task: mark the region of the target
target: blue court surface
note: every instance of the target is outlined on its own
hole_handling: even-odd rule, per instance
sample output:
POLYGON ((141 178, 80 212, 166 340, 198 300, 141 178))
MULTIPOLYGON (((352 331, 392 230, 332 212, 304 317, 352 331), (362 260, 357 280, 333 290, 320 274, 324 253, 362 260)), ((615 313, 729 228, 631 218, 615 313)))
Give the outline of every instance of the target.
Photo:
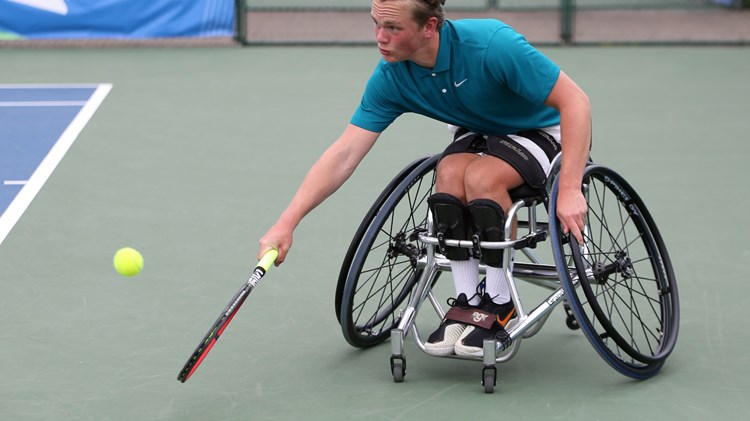
POLYGON ((111 88, 106 85, 0 85, 0 181, 0 244, 2 242, 89 120, 111 88))

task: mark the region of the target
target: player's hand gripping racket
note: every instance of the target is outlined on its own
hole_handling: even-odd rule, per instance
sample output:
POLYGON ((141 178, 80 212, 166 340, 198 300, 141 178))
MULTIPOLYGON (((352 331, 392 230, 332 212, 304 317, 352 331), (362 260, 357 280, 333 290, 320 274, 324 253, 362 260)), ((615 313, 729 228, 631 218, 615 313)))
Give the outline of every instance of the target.
POLYGON ((208 354, 230 322, 253 289, 275 261, 278 255, 278 250, 269 250, 262 257, 249 279, 245 282, 240 290, 235 295, 224 310, 188 360, 180 372, 177 378, 182 383, 186 382, 193 374, 208 354))

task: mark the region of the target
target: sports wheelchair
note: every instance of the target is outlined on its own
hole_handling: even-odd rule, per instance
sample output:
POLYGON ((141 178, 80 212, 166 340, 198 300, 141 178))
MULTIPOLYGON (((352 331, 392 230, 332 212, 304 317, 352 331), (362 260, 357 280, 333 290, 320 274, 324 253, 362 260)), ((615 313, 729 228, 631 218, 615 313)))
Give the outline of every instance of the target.
MULTIPOLYGON (((626 376, 640 380, 650 378, 659 372, 675 345, 679 326, 678 292, 674 273, 666 247, 650 213, 632 187, 614 170, 591 162, 586 166, 582 188, 589 207, 585 221, 584 244, 580 245, 571 235, 564 235, 556 215, 557 181, 560 165, 558 156, 553 163, 546 185, 540 192, 524 185, 510 193, 514 203, 507 213, 503 241, 493 243, 441 238, 448 246, 487 249, 505 249, 503 261, 517 315, 507 326, 508 340, 484 340, 483 357, 464 357, 453 355, 444 358, 474 359, 482 362, 482 384, 486 393, 494 392, 497 376, 496 363, 506 362, 516 355, 521 341, 538 333, 554 309, 563 302, 568 328, 581 330, 598 353, 612 368, 626 376), (528 305, 521 297, 518 279, 551 291, 546 298, 528 305), (553 263, 544 263, 535 248, 545 240, 551 243, 553 263), (526 258, 516 261, 518 251, 526 258)), ((406 372, 405 337, 410 334, 423 352, 425 348, 417 323, 417 314, 428 301, 440 320, 446 314, 433 289, 441 274, 450 270, 449 262, 439 251, 435 225, 426 200, 433 192, 438 154, 417 159, 398 173, 375 201, 358 228, 343 260, 335 297, 336 313, 346 340, 354 347, 367 348, 391 339, 390 367, 395 382, 403 382, 406 372)), ((484 273, 487 267, 480 265, 480 273, 484 273)))

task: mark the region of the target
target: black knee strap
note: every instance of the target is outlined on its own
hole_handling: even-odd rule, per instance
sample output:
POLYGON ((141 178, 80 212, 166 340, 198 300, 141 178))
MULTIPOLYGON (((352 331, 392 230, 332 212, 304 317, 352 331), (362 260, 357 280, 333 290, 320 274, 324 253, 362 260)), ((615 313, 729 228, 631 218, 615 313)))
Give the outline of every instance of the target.
POLYGON ((436 224, 440 250, 449 260, 468 260, 470 256, 469 249, 458 247, 450 247, 445 245, 445 239, 449 239, 464 240, 468 239, 468 213, 464 204, 455 196, 445 193, 435 193, 428 198, 428 204, 433 214, 436 224))
MULTIPOLYGON (((498 242, 504 240, 504 233, 505 214, 501 206, 494 201, 487 199, 477 199, 470 202, 467 206, 473 222, 475 233, 473 239, 475 243, 482 241, 498 242)), ((502 267, 504 250, 500 249, 480 249, 480 261, 491 267, 502 267)))

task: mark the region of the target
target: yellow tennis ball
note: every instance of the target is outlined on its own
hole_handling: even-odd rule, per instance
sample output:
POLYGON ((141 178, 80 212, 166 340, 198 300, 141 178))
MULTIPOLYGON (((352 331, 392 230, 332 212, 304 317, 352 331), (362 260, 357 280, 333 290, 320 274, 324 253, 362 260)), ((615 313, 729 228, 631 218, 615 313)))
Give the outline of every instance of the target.
POLYGON ((114 256, 114 268, 121 275, 130 277, 138 274, 143 269, 144 263, 142 255, 136 250, 130 247, 126 247, 118 250, 114 256))

